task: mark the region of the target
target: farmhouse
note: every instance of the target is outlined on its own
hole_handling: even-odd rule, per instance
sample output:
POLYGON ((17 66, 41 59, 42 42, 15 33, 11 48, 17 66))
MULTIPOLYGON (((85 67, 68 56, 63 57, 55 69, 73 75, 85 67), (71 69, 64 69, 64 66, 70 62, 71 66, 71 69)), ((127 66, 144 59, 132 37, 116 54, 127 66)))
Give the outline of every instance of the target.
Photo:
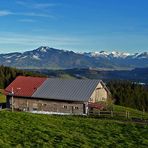
POLYGON ((5 89, 7 98, 7 108, 12 108, 16 110, 27 111, 33 112, 34 111, 51 112, 58 113, 83 114, 87 114, 88 112, 88 105, 89 103, 93 103, 101 101, 107 101, 107 99, 109 95, 109 91, 105 85, 101 80, 91 80, 69 79, 67 80, 63 79, 43 78, 35 77, 31 77, 19 76, 5 89))

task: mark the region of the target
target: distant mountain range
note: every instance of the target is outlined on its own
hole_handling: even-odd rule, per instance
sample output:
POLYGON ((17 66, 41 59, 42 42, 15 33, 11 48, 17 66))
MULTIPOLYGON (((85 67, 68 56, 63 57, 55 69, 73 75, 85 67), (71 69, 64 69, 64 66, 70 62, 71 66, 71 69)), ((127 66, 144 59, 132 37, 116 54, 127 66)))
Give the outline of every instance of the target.
POLYGON ((16 52, 12 53, 4 54, 0 54, 0 64, 7 66, 10 66, 20 68, 29 68, 34 69, 38 68, 45 69, 61 69, 82 68, 96 68, 117 69, 125 69, 130 68, 128 69, 137 68, 141 68, 148 67, 148 52, 138 53, 132 54, 121 52, 116 52, 114 51, 110 53, 108 52, 103 51, 97 52, 81 53, 77 53, 72 51, 61 50, 48 47, 44 46, 43 46, 31 51, 27 51, 23 53, 16 52))

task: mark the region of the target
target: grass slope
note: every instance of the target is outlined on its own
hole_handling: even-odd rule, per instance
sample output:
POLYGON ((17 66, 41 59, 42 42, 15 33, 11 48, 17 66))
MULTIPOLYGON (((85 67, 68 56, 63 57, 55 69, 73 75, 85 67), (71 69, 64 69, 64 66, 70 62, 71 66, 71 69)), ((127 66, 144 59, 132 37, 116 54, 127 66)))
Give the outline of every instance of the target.
MULTIPOLYGON (((143 114, 143 112, 136 109, 131 108, 117 105, 114 105, 113 108, 114 111, 125 112, 123 111, 128 111, 132 113, 134 113, 137 114, 135 113, 139 114, 143 114)), ((148 113, 146 112, 145 113, 145 114, 148 118, 148 113)))
POLYGON ((125 123, 121 121, 105 120, 91 118, 74 116, 58 116, 40 115, 28 113, 13 113, 5 111, 0 111, 0 147, 41 147, 46 147, 50 148, 55 147, 60 148, 64 147, 65 148, 74 147, 89 148, 97 147, 95 148, 102 147, 114 147, 112 148, 119 147, 148 147, 148 125, 140 125, 133 123, 125 123))
POLYGON ((0 91, 0 103, 5 103, 6 102, 6 98, 5 95, 2 94, 1 89, 0 91))
POLYGON ((148 120, 148 113, 143 111, 143 112, 136 109, 131 108, 117 105, 114 105, 113 107, 113 111, 120 113, 120 112, 124 113, 122 112, 129 112, 129 116, 132 118, 133 117, 139 118, 146 119, 148 120))

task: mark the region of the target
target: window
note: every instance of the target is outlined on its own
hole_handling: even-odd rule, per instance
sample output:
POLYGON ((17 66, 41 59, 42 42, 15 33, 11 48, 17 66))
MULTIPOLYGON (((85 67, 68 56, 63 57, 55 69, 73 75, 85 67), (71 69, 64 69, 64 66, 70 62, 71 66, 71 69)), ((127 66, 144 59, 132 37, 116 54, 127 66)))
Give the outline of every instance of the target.
POLYGON ((93 98, 90 98, 90 101, 93 101, 93 98))
POLYGON ((75 109, 78 110, 79 109, 76 105, 75 109))
POLYGON ((33 108, 33 111, 37 111, 37 108, 33 108))
POLYGON ((42 104, 42 106, 46 107, 48 105, 46 104, 42 104))
POLYGON ((62 107, 65 109, 67 109, 67 106, 65 105, 62 107))
POLYGON ((103 96, 102 99, 102 101, 105 101, 106 100, 103 96))

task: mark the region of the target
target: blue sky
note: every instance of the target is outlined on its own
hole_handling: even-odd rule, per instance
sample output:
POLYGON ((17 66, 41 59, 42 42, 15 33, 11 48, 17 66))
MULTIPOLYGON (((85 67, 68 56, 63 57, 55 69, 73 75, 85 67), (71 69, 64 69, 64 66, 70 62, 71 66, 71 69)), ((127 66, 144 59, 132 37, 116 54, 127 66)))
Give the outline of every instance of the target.
POLYGON ((69 50, 80 51, 98 51, 102 50, 109 51, 115 50, 120 51, 133 53, 147 51, 148 47, 148 0, 0 0, 0 53, 14 52, 15 51, 21 52, 34 49, 40 46, 46 46, 69 50))

